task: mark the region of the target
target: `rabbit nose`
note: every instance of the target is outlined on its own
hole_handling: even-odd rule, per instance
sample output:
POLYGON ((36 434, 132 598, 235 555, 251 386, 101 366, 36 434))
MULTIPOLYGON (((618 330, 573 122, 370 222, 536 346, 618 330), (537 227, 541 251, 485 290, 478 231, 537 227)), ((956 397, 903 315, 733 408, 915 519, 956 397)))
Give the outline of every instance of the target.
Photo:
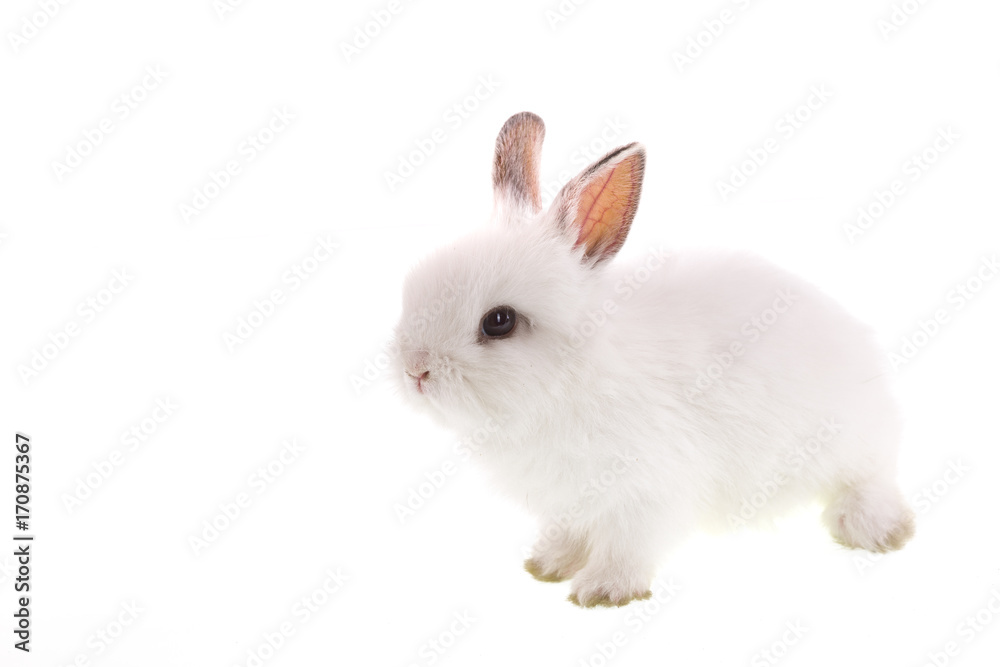
POLYGON ((429 356, 425 351, 417 351, 409 354, 405 360, 405 370, 406 374, 417 379, 425 379, 429 374, 428 366, 429 356))
POLYGON ((404 371, 415 383, 416 390, 421 393, 424 393, 424 384, 429 378, 430 372, 427 367, 428 365, 429 355, 424 352, 415 352, 406 359, 404 371))

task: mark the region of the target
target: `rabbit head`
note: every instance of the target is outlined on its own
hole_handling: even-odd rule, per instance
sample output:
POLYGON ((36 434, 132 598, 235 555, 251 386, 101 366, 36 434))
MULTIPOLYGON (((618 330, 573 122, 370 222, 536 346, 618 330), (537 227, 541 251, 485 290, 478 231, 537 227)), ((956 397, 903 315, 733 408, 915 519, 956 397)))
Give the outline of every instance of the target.
POLYGON ((406 398, 453 428, 475 427, 487 418, 505 415, 531 416, 542 410, 558 387, 572 382, 583 359, 572 359, 577 351, 568 343, 601 291, 604 271, 625 240, 639 202, 645 160, 643 148, 635 143, 615 149, 589 166, 562 188, 547 211, 542 211, 539 170, 544 125, 538 116, 525 112, 510 117, 498 135, 493 165, 494 209, 491 224, 431 255, 413 269, 404 286, 402 315, 394 334, 396 372, 406 398))

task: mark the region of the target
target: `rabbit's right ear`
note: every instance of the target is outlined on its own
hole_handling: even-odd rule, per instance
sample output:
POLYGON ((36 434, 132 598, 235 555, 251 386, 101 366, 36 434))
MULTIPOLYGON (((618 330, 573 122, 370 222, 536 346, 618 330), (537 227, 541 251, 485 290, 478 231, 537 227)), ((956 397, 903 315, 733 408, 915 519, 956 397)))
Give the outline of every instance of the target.
POLYGON ((544 123, 540 117, 530 112, 521 112, 509 118, 501 129, 496 141, 496 149, 493 170, 493 181, 495 201, 497 205, 508 205, 516 210, 520 209, 535 214, 541 210, 540 165, 541 148, 545 132, 544 123))

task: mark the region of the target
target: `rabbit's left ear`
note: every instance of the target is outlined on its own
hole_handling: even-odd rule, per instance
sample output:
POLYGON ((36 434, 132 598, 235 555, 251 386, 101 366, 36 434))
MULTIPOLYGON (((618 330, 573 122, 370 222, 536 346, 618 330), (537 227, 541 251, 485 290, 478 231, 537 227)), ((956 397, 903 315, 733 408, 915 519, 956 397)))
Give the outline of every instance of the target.
POLYGON ((521 112, 509 118, 503 126, 496 140, 496 149, 493 170, 493 182, 496 205, 511 205, 515 208, 525 210, 533 214, 537 213, 541 210, 540 167, 541 148, 545 132, 544 124, 540 117, 530 112, 521 112))
POLYGON ((549 224, 556 224, 561 232, 569 236, 575 247, 583 249, 584 259, 596 264, 614 256, 623 245, 638 206, 645 166, 645 151, 639 143, 632 143, 613 150, 592 164, 562 188, 553 202, 547 215, 549 224))

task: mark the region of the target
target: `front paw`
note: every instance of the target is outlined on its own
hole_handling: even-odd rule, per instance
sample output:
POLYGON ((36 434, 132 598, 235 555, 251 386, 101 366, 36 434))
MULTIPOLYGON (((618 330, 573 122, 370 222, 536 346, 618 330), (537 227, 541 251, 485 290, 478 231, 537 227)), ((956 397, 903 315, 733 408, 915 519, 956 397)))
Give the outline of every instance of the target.
POLYGON ((524 569, 537 580, 544 582, 561 582, 571 579, 586 563, 586 554, 575 554, 560 558, 549 555, 535 556, 524 561, 524 569))
POLYGON ((567 573, 558 569, 548 569, 538 558, 530 558, 524 561, 524 569, 538 581, 547 582, 559 582, 564 581, 572 577, 572 573, 567 573))
POLYGON ((545 582, 560 582, 570 579, 587 564, 587 549, 581 542, 570 540, 561 540, 557 544, 542 540, 533 547, 533 556, 524 562, 524 569, 537 580, 545 582))
POLYGON ((578 606, 588 608, 597 606, 612 607, 621 607, 635 600, 645 600, 650 598, 652 594, 648 583, 633 577, 612 574, 587 576, 582 574, 575 579, 568 600, 578 606))

